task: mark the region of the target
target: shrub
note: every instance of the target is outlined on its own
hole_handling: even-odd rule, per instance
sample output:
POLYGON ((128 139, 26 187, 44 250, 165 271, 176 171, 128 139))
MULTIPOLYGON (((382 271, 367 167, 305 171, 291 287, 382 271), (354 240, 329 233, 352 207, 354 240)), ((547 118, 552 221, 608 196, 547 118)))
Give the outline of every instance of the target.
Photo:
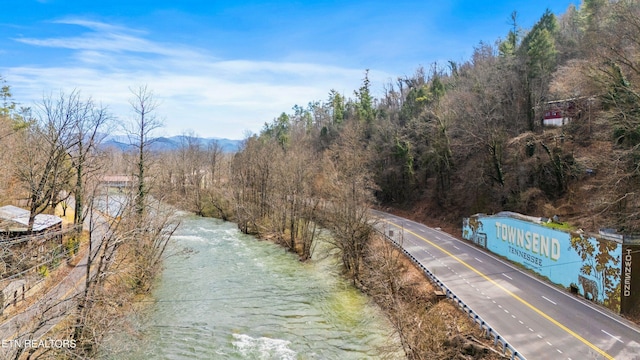
POLYGON ((38 268, 38 272, 41 276, 46 277, 49 275, 49 270, 47 266, 45 265, 43 265, 38 268))
POLYGON ((69 239, 66 243, 65 248, 66 248, 66 252, 70 257, 77 254, 80 244, 80 240, 76 237, 74 236, 69 239))

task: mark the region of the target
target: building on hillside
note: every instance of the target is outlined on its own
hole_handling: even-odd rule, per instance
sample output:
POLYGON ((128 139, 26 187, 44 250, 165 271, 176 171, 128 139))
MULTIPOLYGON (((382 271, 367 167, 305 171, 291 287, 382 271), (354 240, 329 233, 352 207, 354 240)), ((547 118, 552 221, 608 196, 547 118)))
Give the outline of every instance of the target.
POLYGON ((120 190, 127 188, 131 188, 135 182, 133 176, 121 175, 106 175, 102 177, 101 184, 107 187, 112 188, 116 188, 120 190))
POLYGON ((577 117, 578 111, 574 99, 569 99, 565 100, 559 100, 547 102, 545 108, 543 116, 543 126, 548 127, 557 127, 564 126, 577 117))
POLYGON ((62 231, 62 219, 54 215, 40 214, 36 216, 32 231, 28 232, 29 215, 30 211, 11 205, 0 207, 0 243, 5 242, 14 242, 18 239, 28 236, 36 236, 43 240, 55 240, 60 244, 62 240, 61 229, 62 231), (52 236, 47 237, 48 233, 52 236))
POLYGON ((594 97, 577 97, 568 99, 550 101, 545 104, 544 103, 542 123, 543 127, 561 127, 575 121, 581 120, 586 116, 590 116, 591 107, 595 99, 594 97))

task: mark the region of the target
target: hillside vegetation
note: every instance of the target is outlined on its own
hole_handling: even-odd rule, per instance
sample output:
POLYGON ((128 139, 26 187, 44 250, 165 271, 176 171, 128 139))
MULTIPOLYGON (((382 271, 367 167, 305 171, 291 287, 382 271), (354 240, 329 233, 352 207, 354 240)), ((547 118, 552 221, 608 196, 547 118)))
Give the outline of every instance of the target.
MULTIPOLYGON (((34 216, 62 202, 58 194, 73 194, 77 214, 84 214, 104 175, 122 175, 132 188, 134 218, 140 220, 150 196, 199 214, 235 220, 242 231, 270 238, 300 255, 301 260, 310 259, 320 227, 332 231, 331 244, 341 259, 346 277, 365 290, 369 279, 384 275, 385 268, 372 265, 371 257, 380 253, 372 244, 373 233, 367 208, 374 205, 453 230, 460 227, 461 218, 476 213, 493 213, 506 210, 537 216, 555 217, 587 232, 610 227, 627 234, 640 233, 640 0, 585 0, 579 8, 571 6, 559 17, 547 11, 531 29, 522 29, 514 12, 511 31, 493 43, 479 43, 468 61, 433 65, 384 85, 381 97, 374 97, 367 70, 361 85, 351 96, 328 89, 328 98, 296 107, 266 124, 260 132, 245 139, 236 154, 226 153, 218 142, 203 144, 195 135, 181 136, 177 150, 153 151, 151 132, 161 125, 152 116, 157 105, 146 86, 134 92, 133 111, 139 121, 128 131, 131 151, 99 147, 101 129, 112 120, 106 110, 75 92, 45 99, 35 109, 17 108, 6 85, 1 90, 0 138, 5 150, 0 154, 0 201, 28 207, 34 216), (551 114, 565 120, 564 126, 547 127, 543 120, 551 114)), ((156 261, 138 274, 140 284, 150 284, 156 261)), ((443 332, 448 336, 463 335, 452 327, 443 332)), ((387 302, 388 293, 371 294, 387 302)), ((434 343, 433 354, 445 352, 434 343)), ((160 258, 139 255, 137 260, 160 258)), ((414 344, 405 343, 407 355, 414 344)))
MULTIPOLYGON (((478 43, 469 60, 417 68, 413 76, 404 76, 382 86, 382 96, 374 97, 367 70, 360 87, 350 95, 329 89, 327 99, 308 102, 307 106, 296 106, 265 125, 259 133, 247 138, 233 157, 218 144, 202 144, 194 134, 179 137, 178 148, 149 154, 149 191, 198 213, 237 219, 244 231, 268 233, 289 238, 289 246, 296 249, 291 231, 309 230, 320 205, 308 199, 334 201, 350 197, 353 201, 380 205, 447 226, 460 227, 460 218, 476 213, 491 213, 507 210, 548 217, 555 216, 589 232, 605 227, 628 233, 639 232, 640 104, 640 1, 588 0, 558 16, 546 11, 531 29, 521 29, 516 12, 511 15, 511 30, 493 43, 478 43), (557 113, 568 122, 560 127, 543 126, 546 113, 557 113)), ((8 86, 3 86, 0 122, 0 138, 6 150, 0 155, 6 164, 16 163, 23 151, 21 130, 33 123, 31 109, 15 107, 8 86)), ((29 196, 15 170, 0 173, 0 198, 15 203, 29 196)), ((100 159, 109 163, 106 173, 135 175, 130 153, 111 148, 100 159)), ((46 103, 35 109, 39 115, 46 103)))
POLYGON ((249 187, 259 187, 256 198, 245 198, 242 206, 248 210, 255 204, 262 209, 256 214, 244 212, 254 223, 270 217, 269 208, 292 192, 282 183, 303 180, 306 185, 293 190, 305 197, 326 194, 321 189, 335 174, 335 163, 347 166, 341 172, 358 171, 360 185, 365 187, 382 206, 408 210, 410 214, 458 226, 462 216, 507 210, 548 217, 556 216, 588 231, 606 227, 629 233, 640 231, 639 212, 640 118, 638 90, 640 82, 640 3, 636 1, 617 1, 583 1, 580 9, 571 5, 561 17, 546 11, 530 30, 519 28, 517 14, 512 15, 512 30, 493 44, 479 43, 469 61, 416 69, 415 74, 385 85, 383 97, 374 98, 366 71, 362 85, 350 98, 331 89, 327 100, 312 102, 305 107, 297 106, 265 125, 260 134, 248 139, 236 158, 241 159, 234 172, 252 171, 254 182, 243 182, 249 187), (569 123, 559 127, 543 126, 543 119, 547 111, 558 111, 569 123))

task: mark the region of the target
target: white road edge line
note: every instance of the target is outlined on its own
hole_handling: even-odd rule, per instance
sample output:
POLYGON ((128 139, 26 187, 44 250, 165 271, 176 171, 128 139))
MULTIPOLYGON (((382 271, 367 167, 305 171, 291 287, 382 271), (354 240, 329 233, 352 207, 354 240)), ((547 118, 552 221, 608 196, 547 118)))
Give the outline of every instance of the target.
MULTIPOLYGON (((565 291, 561 291, 552 285, 538 279, 533 275, 519 269, 513 265, 495 256, 489 252, 484 252, 477 248, 472 244, 464 240, 454 238, 460 244, 462 244, 467 248, 489 256, 495 260, 516 271, 523 275, 535 280, 540 284, 554 291, 559 294, 578 302, 582 305, 589 308, 598 313, 614 321, 632 331, 640 334, 640 330, 639 328, 620 319, 619 317, 613 316, 585 301, 581 301, 565 291)), ((421 224, 423 226, 427 225, 421 224)))
MULTIPOLYGON (((636 333, 640 334, 640 328, 634 325, 628 323, 615 316, 613 316, 585 301, 581 301, 565 291, 562 291, 552 285, 538 279, 533 275, 519 269, 513 265, 494 256, 489 252, 484 252, 464 240, 459 239, 448 234, 440 230, 440 233, 447 235, 460 244, 462 244, 468 248, 488 256, 523 275, 535 280, 540 284, 554 291, 559 294, 578 302, 582 305, 589 308, 598 313, 636 333)), ((418 225, 426 227, 434 231, 438 231, 420 223, 412 222, 418 225)), ((386 215, 381 217, 383 218, 387 217, 387 213, 379 212, 386 215)))
POLYGON ((604 330, 601 330, 602 332, 611 337, 619 342, 624 344, 624 341, 623 341, 618 337, 611 334, 604 330))
POLYGON ((541 297, 554 305, 556 305, 558 304, 544 296, 541 297))

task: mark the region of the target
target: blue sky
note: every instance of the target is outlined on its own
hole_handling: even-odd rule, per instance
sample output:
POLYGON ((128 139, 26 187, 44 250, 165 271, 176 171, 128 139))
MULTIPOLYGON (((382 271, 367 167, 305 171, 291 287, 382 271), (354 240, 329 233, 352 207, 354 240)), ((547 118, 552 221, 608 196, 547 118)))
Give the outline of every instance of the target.
POLYGON ((178 135, 189 132, 205 137, 243 138, 247 132, 258 132, 264 124, 296 105, 306 106, 307 102, 327 99, 329 90, 334 89, 351 98, 369 68, 373 94, 382 93, 383 85, 414 73, 419 66, 467 60, 481 40, 490 43, 505 37, 510 27, 510 14, 517 10, 519 26, 528 30, 547 9, 561 15, 571 3, 579 5, 579 1, 530 1, 404 1, 289 1, 141 0, 22 0, 8 2, 0 13, 0 74, 12 88, 14 100, 25 106, 32 106, 44 96, 77 90, 108 107, 120 121, 130 121, 133 117, 128 101, 131 97, 130 89, 147 84, 161 104, 156 113, 166 125, 157 135, 178 135))

